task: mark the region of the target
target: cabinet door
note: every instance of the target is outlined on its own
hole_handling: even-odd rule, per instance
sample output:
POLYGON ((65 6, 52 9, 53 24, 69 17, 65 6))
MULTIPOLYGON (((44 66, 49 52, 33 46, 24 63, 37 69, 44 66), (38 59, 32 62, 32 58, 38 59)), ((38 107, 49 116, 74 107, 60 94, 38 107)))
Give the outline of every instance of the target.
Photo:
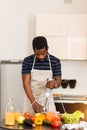
POLYGON ((68 14, 64 13, 60 13, 58 14, 41 14, 36 15, 36 35, 42 35, 47 37, 49 42, 49 51, 53 54, 61 58, 62 59, 87 59, 87 14, 85 13, 74 13, 68 14))
POLYGON ((87 53, 86 55, 87 51, 87 14, 69 14, 68 17, 68 58, 71 59, 86 59, 87 57, 87 53))
POLYGON ((67 59, 68 57, 68 49, 67 51, 68 47, 67 44, 68 46, 66 38, 62 37, 46 37, 48 42, 49 48, 49 53, 50 53, 55 56, 61 59, 67 59))
POLYGON ((87 50, 87 43, 86 38, 80 38, 74 37, 76 38, 72 38, 68 39, 68 59, 75 59, 82 60, 87 58, 87 54, 86 56, 87 50))
POLYGON ((67 34, 67 21, 66 14, 60 13, 58 14, 40 14, 36 15, 36 35, 53 36, 66 36, 67 34))
POLYGON ((68 37, 87 37, 87 14, 85 13, 71 13, 73 14, 68 14, 68 37))
POLYGON ((67 59, 67 55, 68 57, 67 52, 68 52, 67 49, 67 38, 66 40, 67 32, 67 19, 66 14, 62 13, 58 13, 60 14, 40 14, 36 15, 36 35, 42 35, 46 37, 47 37, 49 48, 49 52, 54 55, 60 58, 61 59, 67 59))

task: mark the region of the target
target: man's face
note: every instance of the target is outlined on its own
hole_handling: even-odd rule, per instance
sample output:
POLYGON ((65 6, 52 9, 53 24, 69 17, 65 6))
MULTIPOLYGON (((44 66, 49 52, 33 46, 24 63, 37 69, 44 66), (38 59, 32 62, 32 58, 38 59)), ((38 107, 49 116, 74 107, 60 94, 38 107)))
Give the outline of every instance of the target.
POLYGON ((47 50, 44 46, 44 48, 39 50, 35 49, 35 54, 37 58, 41 61, 43 61, 47 54, 47 50))

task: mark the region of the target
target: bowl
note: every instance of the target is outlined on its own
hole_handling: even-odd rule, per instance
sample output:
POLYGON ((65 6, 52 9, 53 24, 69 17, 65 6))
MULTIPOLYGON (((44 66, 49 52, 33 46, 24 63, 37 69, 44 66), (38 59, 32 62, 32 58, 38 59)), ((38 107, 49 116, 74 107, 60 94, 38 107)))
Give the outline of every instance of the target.
POLYGON ((71 88, 75 88, 76 84, 76 80, 75 79, 71 79, 70 81, 69 79, 69 87, 71 88))
POLYGON ((62 88, 67 88, 69 81, 70 80, 64 79, 63 79, 61 84, 62 88))

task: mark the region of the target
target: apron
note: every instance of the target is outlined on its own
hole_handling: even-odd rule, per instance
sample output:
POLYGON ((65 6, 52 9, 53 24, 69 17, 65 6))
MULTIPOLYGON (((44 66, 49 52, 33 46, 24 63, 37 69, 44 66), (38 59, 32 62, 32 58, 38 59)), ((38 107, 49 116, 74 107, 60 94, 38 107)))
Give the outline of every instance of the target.
MULTIPOLYGON (((34 95, 35 99, 38 103, 44 107, 44 106, 46 102, 46 87, 47 79, 52 79, 52 71, 50 59, 49 54, 48 56, 50 68, 50 70, 38 70, 34 69, 34 67, 36 56, 34 58, 33 64, 31 72, 31 87, 33 95, 34 95)), ((34 115, 35 113, 35 111, 34 111, 30 101, 26 95, 25 94, 24 105, 24 112, 30 112, 31 115, 34 115)), ((54 111, 56 110, 52 94, 52 90, 48 98, 46 107, 47 109, 47 111, 54 111)))

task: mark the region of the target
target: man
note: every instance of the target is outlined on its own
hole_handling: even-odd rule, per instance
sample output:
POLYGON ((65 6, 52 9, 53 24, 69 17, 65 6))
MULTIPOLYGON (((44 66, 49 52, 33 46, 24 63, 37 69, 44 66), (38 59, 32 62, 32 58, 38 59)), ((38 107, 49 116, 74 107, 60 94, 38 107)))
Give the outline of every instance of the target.
MULTIPOLYGON (((34 54, 27 57, 25 57, 25 58, 22 65, 22 74, 23 84, 26 94, 25 100, 24 103, 24 112, 26 112, 28 111, 33 115, 38 112, 42 112, 44 111, 44 107, 46 102, 46 88, 55 89, 53 88, 58 88, 61 84, 61 64, 59 59, 48 53, 48 46, 46 38, 42 36, 38 36, 34 38, 32 43, 34 54)), ((55 107, 53 98, 51 92, 50 94, 47 101, 47 106, 46 106, 48 111, 55 111, 55 107)))

